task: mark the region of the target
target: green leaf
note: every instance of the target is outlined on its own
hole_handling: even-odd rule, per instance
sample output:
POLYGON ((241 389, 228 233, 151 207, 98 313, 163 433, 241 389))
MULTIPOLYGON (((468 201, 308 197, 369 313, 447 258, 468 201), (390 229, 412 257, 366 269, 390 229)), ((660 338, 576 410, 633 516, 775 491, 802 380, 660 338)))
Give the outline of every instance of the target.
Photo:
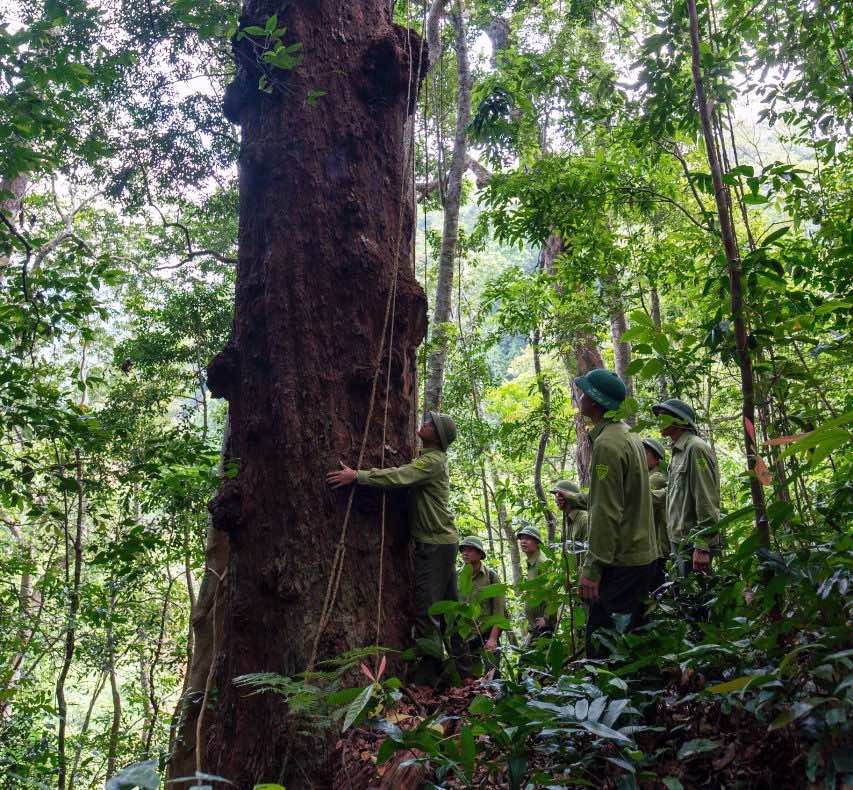
POLYGON ((751 194, 745 194, 743 197, 743 202, 748 205, 760 205, 769 202, 769 198, 761 193, 753 193, 751 194))
POLYGON ((135 787, 144 790, 157 790, 160 786, 160 777, 157 770, 158 760, 149 760, 130 765, 111 778, 107 780, 105 790, 130 790, 135 787))
POLYGON ((363 690, 357 686, 352 688, 347 688, 330 694, 327 699, 328 704, 333 707, 345 705, 349 705, 363 690))
POLYGON ((645 378, 652 378, 662 372, 663 368, 663 364, 661 360, 657 359, 650 359, 645 365, 642 372, 642 376, 645 378))
POLYGON ((357 698, 352 702, 347 711, 344 721, 342 731, 346 731, 356 720, 364 710, 370 701, 375 687, 373 683, 364 688, 357 698))
POLYGON ((674 777, 666 777, 661 780, 668 790, 684 790, 684 786, 678 778, 674 777))
POLYGON ((598 721, 603 713, 608 701, 607 696, 602 696, 597 698, 590 704, 587 716, 588 721, 598 721))
POLYGON ((794 703, 788 710, 782 712, 768 727, 768 731, 772 731, 786 727, 793 722, 809 713, 817 707, 829 701, 829 698, 819 699, 813 698, 808 701, 802 701, 794 703))
POLYGON ((262 784, 258 784, 254 786, 253 790, 285 790, 285 786, 275 783, 264 783, 262 784))
POLYGON ((678 751, 677 758, 681 760, 687 759, 696 755, 706 753, 718 749, 721 744, 717 741, 713 741, 708 739, 701 738, 686 741, 678 751))
POLYGON ((470 727, 463 727, 461 734, 461 741, 460 745, 461 759, 462 764, 465 770, 465 774, 469 781, 473 780, 476 749, 474 735, 470 727))
POLYGON ((241 32, 247 35, 252 36, 266 36, 266 31, 262 28, 258 26, 248 26, 243 28, 241 32))
POLYGON ((508 585, 501 583, 495 583, 484 587, 476 593, 475 598, 476 600, 481 601, 499 597, 505 594, 508 585))
POLYGON ((621 337, 622 342, 629 342, 637 340, 642 340, 647 338, 649 333, 649 327, 643 325, 639 326, 634 326, 626 330, 621 337))
POLYGON ((670 349, 670 343, 667 337, 663 333, 658 333, 653 336, 651 343, 654 349, 661 355, 666 355, 670 349))
POLYGON ((719 694, 724 694, 743 689, 748 683, 753 680, 755 676, 746 675, 723 683, 717 684, 706 689, 708 693, 719 694))
POLYGON ((586 720, 580 722, 580 726, 589 732, 599 737, 605 738, 626 744, 632 744, 632 740, 622 733, 607 726, 599 722, 586 720))
POLYGON ((455 601, 451 601, 439 601, 434 603, 429 607, 428 614, 434 616, 447 614, 452 612, 456 612, 461 608, 461 604, 455 601))
POLYGON ((267 19, 265 26, 264 33, 272 33, 276 28, 278 24, 278 19, 276 13, 267 19))
POLYGON ((768 246, 779 239, 790 231, 790 226, 785 226, 785 227, 778 229, 767 236, 761 241, 761 246, 764 247, 768 246))
POLYGON ((834 301, 827 302, 816 308, 813 312, 817 315, 823 314, 840 310, 845 310, 853 307, 853 302, 844 300, 832 300, 834 301))
POLYGON ((483 714, 492 712, 494 708, 494 703, 492 699, 483 695, 479 695, 474 698, 469 707, 469 711, 474 714, 483 714))

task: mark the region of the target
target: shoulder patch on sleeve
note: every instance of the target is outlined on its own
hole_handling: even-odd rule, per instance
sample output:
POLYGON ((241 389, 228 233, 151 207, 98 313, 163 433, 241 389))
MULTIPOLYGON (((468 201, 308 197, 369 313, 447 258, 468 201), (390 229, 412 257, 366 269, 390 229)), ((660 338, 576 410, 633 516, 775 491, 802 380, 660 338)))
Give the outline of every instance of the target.
POLYGON ((609 471, 609 467, 605 464, 596 464, 595 469, 596 477, 600 482, 607 478, 609 471))
POLYGON ((428 471, 433 468, 434 464, 433 459, 428 455, 418 456, 412 463, 412 466, 421 470, 428 471))

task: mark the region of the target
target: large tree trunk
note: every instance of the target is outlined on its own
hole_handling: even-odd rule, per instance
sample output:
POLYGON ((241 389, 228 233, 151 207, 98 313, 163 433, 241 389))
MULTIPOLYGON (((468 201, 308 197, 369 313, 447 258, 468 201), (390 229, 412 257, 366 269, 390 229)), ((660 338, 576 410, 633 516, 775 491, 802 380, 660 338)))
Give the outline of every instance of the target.
MULTIPOLYGON (((290 41, 301 42, 305 59, 294 71, 275 75, 284 85, 268 95, 253 90, 259 75, 242 41, 236 48, 242 71, 226 98, 229 114, 241 123, 239 256, 233 340, 208 368, 209 389, 230 402, 233 457, 239 460, 239 476, 224 483, 211 505, 214 527, 229 532, 230 556, 221 604, 222 636, 214 662, 212 725, 200 756, 202 768, 247 789, 260 782, 280 782, 290 789, 328 784, 332 735, 313 739, 300 733, 305 727, 275 694, 248 695, 234 686, 234 677, 259 671, 294 676, 307 668, 324 611, 332 616, 319 641, 319 659, 374 642, 380 559, 379 494, 360 489, 344 534, 347 493, 329 491, 323 476, 342 459, 354 466, 367 428, 366 467, 380 464, 383 415, 387 413, 387 463, 410 461, 415 447, 411 427, 416 389, 415 350, 425 333, 425 298, 409 263, 412 211, 406 203, 403 125, 415 103, 422 48, 418 36, 391 24, 388 0, 360 0, 356 2, 266 3, 249 0, 244 7, 243 24, 261 25, 275 12, 290 41), (339 592, 326 607, 335 546, 345 548, 339 592), (389 345, 391 357, 387 412, 384 386, 389 345), (312 107, 306 98, 318 88, 327 91, 312 107)), ((399 649, 408 641, 410 574, 404 558, 408 540, 404 510, 393 503, 388 506, 381 644, 399 649)))
POLYGON ((457 85, 457 111, 454 143, 443 208, 444 215, 432 325, 432 347, 427 364, 428 371, 425 386, 425 409, 436 410, 440 408, 449 341, 447 327, 450 318, 452 299, 452 291, 458 242, 458 229, 463 177, 469 165, 466 136, 471 113, 471 86, 472 80, 469 67, 465 27, 463 18, 458 14, 453 14, 453 23, 456 35, 457 85))

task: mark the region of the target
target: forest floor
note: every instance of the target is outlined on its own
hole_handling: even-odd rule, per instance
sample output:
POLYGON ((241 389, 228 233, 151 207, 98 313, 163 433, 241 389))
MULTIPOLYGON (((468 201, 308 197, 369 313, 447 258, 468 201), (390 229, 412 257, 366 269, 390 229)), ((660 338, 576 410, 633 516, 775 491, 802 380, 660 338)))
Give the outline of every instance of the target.
MULTIPOLYGON (((700 690, 705 679, 677 670, 667 685, 668 693, 645 713, 649 730, 637 735, 637 742, 644 754, 656 758, 633 777, 607 757, 609 750, 614 761, 619 752, 615 745, 598 743, 597 750, 601 757, 585 781, 567 774, 552 749, 539 748, 534 736, 527 742, 527 775, 551 776, 551 783, 537 781, 520 785, 528 787, 667 788, 671 790, 698 788, 816 788, 825 786, 805 783, 806 751, 791 730, 768 731, 766 725, 737 707, 724 714, 720 704, 696 697, 692 692, 700 690), (700 744, 693 754, 678 754, 688 742, 700 744)), ((337 742, 341 762, 334 786, 351 790, 415 790, 430 781, 447 788, 510 788, 508 757, 485 736, 479 736, 477 746, 478 757, 473 780, 451 774, 439 782, 423 754, 402 750, 380 765, 377 760, 385 735, 367 727, 356 728, 337 742)), ((404 686, 402 699, 396 709, 386 712, 385 719, 409 730, 430 717, 437 717, 433 727, 443 738, 453 738, 465 727, 472 701, 480 695, 494 696, 495 692, 488 682, 477 682, 463 687, 440 691, 430 687, 404 686)), ((579 735, 572 745, 577 750, 591 749, 595 737, 579 735)))

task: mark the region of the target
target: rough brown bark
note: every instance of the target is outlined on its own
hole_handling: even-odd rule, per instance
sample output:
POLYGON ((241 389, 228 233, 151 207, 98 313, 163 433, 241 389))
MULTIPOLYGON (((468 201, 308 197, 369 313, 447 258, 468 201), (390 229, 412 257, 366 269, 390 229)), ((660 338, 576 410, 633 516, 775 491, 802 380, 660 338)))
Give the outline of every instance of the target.
MULTIPOLYGON (((306 669, 323 607, 335 547, 341 538, 347 494, 328 490, 323 476, 342 459, 355 464, 368 415, 377 360, 384 383, 388 344, 383 342, 384 314, 399 265, 392 344, 386 463, 410 461, 415 446, 410 429, 416 390, 415 351, 425 332, 425 297, 409 264, 412 210, 405 204, 404 123, 415 102, 422 49, 419 37, 391 23, 387 0, 266 4, 249 0, 243 9, 243 24, 261 24, 274 12, 290 40, 303 43, 304 61, 286 76, 286 89, 258 95, 252 63, 238 44, 241 72, 228 111, 241 123, 239 256, 233 341, 209 366, 210 391, 229 400, 233 454, 240 464, 238 477, 225 482, 211 505, 214 527, 229 532, 229 560, 221 610, 222 637, 214 665, 215 706, 201 761, 203 770, 228 778, 239 788, 275 781, 291 789, 326 785, 331 772, 329 739, 308 739, 280 697, 270 694, 248 696, 233 686, 234 677, 259 671, 294 676, 306 669), (306 100, 310 90, 327 91, 314 108, 306 100)), ((379 564, 379 495, 364 489, 358 491, 346 535, 342 581, 330 622, 319 643, 321 660, 374 642, 379 564)), ((386 569, 382 644, 399 648, 407 643, 410 576, 404 557, 408 536, 401 507, 389 506, 384 562, 386 569)), ((379 464, 385 397, 381 386, 369 425, 365 467, 379 464)))
POLYGON ((755 436, 755 407, 754 378, 744 314, 745 307, 743 299, 741 262, 731 212, 730 194, 723 181, 723 175, 718 157, 710 106, 705 92, 701 64, 699 21, 695 0, 687 0, 692 58, 692 72, 700 118, 714 190, 721 237, 728 268, 732 310, 741 376, 742 416, 744 423, 744 445, 750 477, 751 498, 755 509, 757 530, 764 545, 769 545, 769 533, 765 512, 765 501, 763 489, 754 472, 757 455, 755 436), (752 433, 747 426, 752 426, 752 433))
MULTIPOLYGON (((579 395, 576 387, 572 386, 572 399, 575 410, 575 422, 576 444, 575 452, 579 483, 583 486, 588 486, 590 482, 589 474, 592 449, 587 428, 580 411, 579 404, 579 395)), ((576 334, 574 341, 574 375, 581 376, 596 368, 604 368, 604 362, 595 336, 586 330, 576 334)), ((572 379, 572 366, 568 357, 563 358, 572 379)))

